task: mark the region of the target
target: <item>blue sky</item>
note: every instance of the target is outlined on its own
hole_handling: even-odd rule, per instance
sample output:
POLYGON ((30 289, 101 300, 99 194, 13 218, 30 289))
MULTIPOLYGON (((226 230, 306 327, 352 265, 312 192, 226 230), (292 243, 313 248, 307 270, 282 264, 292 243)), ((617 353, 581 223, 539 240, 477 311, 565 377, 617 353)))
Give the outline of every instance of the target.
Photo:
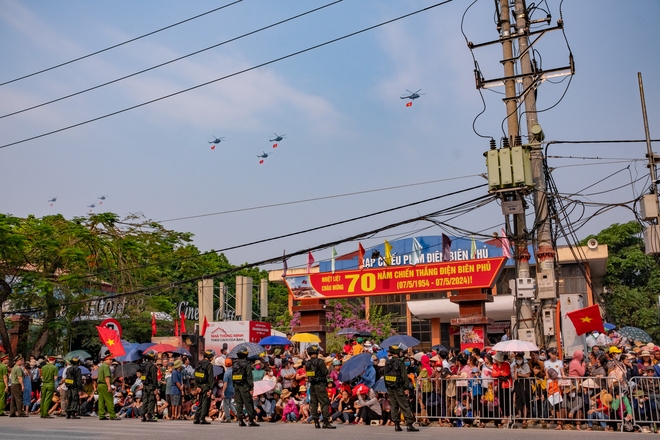
MULTIPOLYGON (((61 213, 68 217, 84 215, 101 194, 108 199, 94 211, 111 211, 123 215, 140 212, 150 219, 163 220, 444 179, 453 180, 365 194, 165 223, 170 228, 195 233, 195 242, 201 250, 218 249, 329 223, 481 184, 488 141, 474 134, 471 123, 483 106, 474 84, 473 63, 459 27, 463 13, 471 1, 457 1, 348 39, 173 98, 54 135, 0 149, 0 210, 16 215, 61 213), (270 150, 274 132, 288 135, 262 166, 256 155, 270 150), (426 94, 407 109, 399 96, 402 92, 420 89, 426 94), (214 134, 227 139, 213 151, 208 144, 214 134), (52 208, 46 201, 55 195, 59 198, 52 208)), ((660 2, 641 0, 622 14, 619 1, 564 1, 563 14, 567 36, 575 57, 576 74, 562 102, 538 117, 548 139, 643 139, 637 72, 643 72, 652 138, 660 115, 660 61, 658 57, 660 2)), ((194 86, 436 3, 428 0, 346 0, 311 15, 116 84, 54 104, 0 120, 0 144, 14 142, 194 86)), ((0 0, 0 83, 54 65, 218 7, 222 3, 206 1, 26 2, 0 0)), ((126 75, 330 2, 246 0, 223 10, 79 62, 0 87, 0 113, 5 114, 126 75)), ((631 165, 588 191, 606 191, 587 199, 610 204, 629 200, 645 189, 648 181, 610 191, 645 175, 644 159, 645 144, 559 145, 550 147, 550 155, 624 158, 628 162, 549 158, 560 192, 572 193, 631 165)), ((483 194, 478 190, 331 229, 226 252, 233 264, 255 261, 341 238, 465 201, 483 194)), ((492 1, 480 0, 466 14, 464 27, 469 39, 475 43, 496 39, 492 1)), ((500 138, 505 109, 499 94, 484 91, 487 107, 475 126, 482 135, 500 138)), ((451 221, 464 229, 498 231, 502 218, 499 207, 495 203, 451 221)), ((556 31, 542 38, 538 47, 545 69, 567 65, 568 53, 562 34, 556 31)), ((423 223, 405 226, 363 241, 366 247, 412 234, 428 235, 442 232, 423 223)), ((502 76, 500 45, 474 51, 486 78, 502 76)), ((629 210, 617 209, 596 217, 578 232, 581 238, 612 223, 634 219, 629 210)), ((545 108, 558 102, 567 85, 546 83, 538 91, 538 108, 545 108)), ((559 18, 559 1, 550 0, 553 23, 559 18)), ((340 254, 353 251, 357 245, 349 242, 336 248, 340 254)), ((305 265, 304 257, 290 265, 305 265)))

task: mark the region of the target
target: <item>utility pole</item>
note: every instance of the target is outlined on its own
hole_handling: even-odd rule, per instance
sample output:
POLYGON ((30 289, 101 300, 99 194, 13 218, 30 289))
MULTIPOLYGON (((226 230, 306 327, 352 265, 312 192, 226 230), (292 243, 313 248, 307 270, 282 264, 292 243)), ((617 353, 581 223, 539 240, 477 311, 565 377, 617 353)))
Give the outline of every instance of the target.
POLYGON ((641 202, 642 219, 651 222, 655 220, 656 224, 650 224, 644 231, 644 236, 645 250, 646 254, 660 254, 660 212, 658 198, 658 179, 657 175, 656 164, 660 162, 660 158, 652 151, 652 147, 649 128, 642 76, 641 72, 638 72, 638 80, 641 104, 647 150, 647 157, 649 162, 647 166, 649 169, 651 181, 651 194, 644 195, 641 202))
POLYGON ((563 25, 561 20, 552 28, 550 15, 531 22, 525 0, 498 0, 497 4, 499 40, 479 44, 467 43, 471 49, 497 43, 502 44, 504 77, 485 81, 478 70, 474 71, 478 89, 504 85, 508 132, 502 143, 502 148, 495 150, 495 142, 491 139, 491 150, 486 153, 490 192, 502 198, 503 213, 507 219, 509 214, 514 215, 514 230, 515 256, 517 267, 516 279, 510 283, 512 292, 516 297, 516 315, 512 320, 514 337, 535 342, 540 346, 554 346, 560 330, 555 325, 554 309, 558 298, 555 280, 555 256, 547 198, 542 145, 544 134, 538 122, 536 106, 536 89, 547 78, 574 74, 573 56, 569 57, 569 66, 541 71, 532 62, 530 54, 535 43, 548 31, 561 29, 563 25), (528 245, 530 237, 525 225, 525 197, 532 189, 536 218, 535 225, 537 245, 536 250, 536 282, 530 278, 528 245), (527 143, 523 145, 519 125, 520 107, 524 105, 527 133, 527 143), (547 25, 541 29, 530 31, 531 23, 547 25), (511 202, 509 211, 505 210, 505 202, 511 202), (529 37, 539 35, 531 42, 529 37), (512 25, 512 9, 515 19, 512 25))

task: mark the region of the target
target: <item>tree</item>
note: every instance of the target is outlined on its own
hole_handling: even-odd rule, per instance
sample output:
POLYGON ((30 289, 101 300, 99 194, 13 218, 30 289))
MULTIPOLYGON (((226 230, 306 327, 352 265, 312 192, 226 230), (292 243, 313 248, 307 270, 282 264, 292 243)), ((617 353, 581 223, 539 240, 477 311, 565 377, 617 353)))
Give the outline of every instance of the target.
POLYGON ((603 305, 609 318, 616 324, 620 326, 633 326, 641 328, 646 331, 656 340, 660 339, 660 325, 658 325, 658 296, 660 292, 660 266, 655 256, 645 254, 643 240, 640 235, 644 228, 639 223, 632 221, 624 224, 613 224, 596 235, 587 237, 581 244, 585 244, 591 238, 597 239, 599 243, 607 244, 609 253, 606 274, 603 283, 606 288, 602 299, 603 305))

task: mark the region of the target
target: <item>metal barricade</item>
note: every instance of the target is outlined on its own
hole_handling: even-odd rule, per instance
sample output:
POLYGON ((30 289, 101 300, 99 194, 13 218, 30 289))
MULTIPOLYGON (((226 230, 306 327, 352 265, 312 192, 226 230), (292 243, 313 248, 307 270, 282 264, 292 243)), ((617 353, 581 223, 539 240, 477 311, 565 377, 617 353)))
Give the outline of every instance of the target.
POLYGON ((415 413, 418 420, 438 421, 441 426, 462 426, 466 424, 478 426, 491 422, 498 426, 525 427, 529 424, 566 429, 587 429, 591 427, 612 430, 631 430, 636 423, 660 424, 660 378, 654 378, 653 384, 630 384, 611 378, 570 377, 553 380, 531 377, 510 381, 510 387, 504 381, 491 378, 434 378, 417 380, 415 413), (652 389, 654 393, 649 393, 642 410, 635 413, 631 391, 636 388, 652 389))
POLYGON ((630 380, 629 384, 634 425, 640 430, 644 432, 657 432, 660 428, 660 377, 646 376, 641 377, 635 377, 630 380))
POLYGON ((418 420, 436 421, 442 426, 456 426, 471 425, 480 426, 491 421, 497 425, 510 425, 512 418, 513 401, 512 396, 512 388, 504 387, 493 379, 471 378, 421 378, 417 380, 415 414, 418 420))

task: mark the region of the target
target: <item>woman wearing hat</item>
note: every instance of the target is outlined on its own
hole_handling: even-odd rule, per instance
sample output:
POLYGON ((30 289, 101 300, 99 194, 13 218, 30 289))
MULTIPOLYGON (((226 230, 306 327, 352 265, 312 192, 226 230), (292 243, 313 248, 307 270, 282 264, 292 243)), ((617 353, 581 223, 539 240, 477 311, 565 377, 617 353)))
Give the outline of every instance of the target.
POLYGON ((603 430, 612 430, 612 428, 608 428, 605 420, 609 420, 609 416, 610 406, 613 400, 612 395, 603 390, 600 394, 594 395, 590 400, 590 408, 587 413, 588 423, 588 430, 591 431, 593 426, 593 420, 601 420, 600 424, 603 430))
POLYGON ((498 390, 498 395, 500 404, 499 408, 496 408, 496 414, 500 412, 503 421, 497 427, 502 428, 509 423, 509 418, 511 414, 510 402, 512 385, 510 364, 505 359, 504 353, 498 351, 493 358, 494 362, 492 372, 492 377, 497 379, 496 385, 498 390))

